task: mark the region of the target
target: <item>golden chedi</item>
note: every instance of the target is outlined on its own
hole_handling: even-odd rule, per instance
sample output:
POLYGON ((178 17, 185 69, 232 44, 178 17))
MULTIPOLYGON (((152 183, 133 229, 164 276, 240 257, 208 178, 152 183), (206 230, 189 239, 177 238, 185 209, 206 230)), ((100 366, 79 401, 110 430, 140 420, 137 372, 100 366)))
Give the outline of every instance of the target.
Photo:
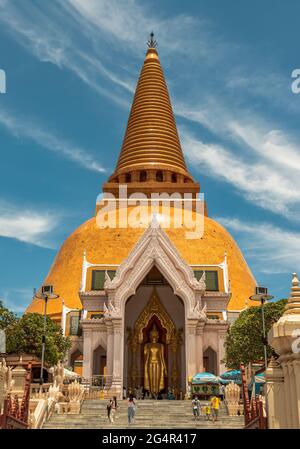
MULTIPOLYGON (((102 206, 100 199, 96 205, 96 214, 72 233, 62 245, 44 282, 52 285, 59 298, 48 302, 48 314, 55 320, 61 322, 65 333, 72 335, 73 345, 69 355, 69 364, 86 377, 106 374, 105 380, 120 394, 123 388, 134 388, 138 386, 163 394, 169 389, 185 392, 188 378, 204 370, 218 374, 223 370, 224 340, 230 320, 246 307, 248 297, 254 293, 256 282, 237 244, 223 226, 208 217, 205 204, 203 214, 196 208, 200 187, 190 174, 186 165, 178 134, 168 91, 155 42, 152 35, 138 82, 119 158, 114 172, 103 186, 104 195, 117 198, 117 216, 121 213, 131 214, 134 206, 126 203, 121 207, 121 192, 126 186, 126 196, 137 194, 149 199, 155 194, 190 195, 193 219, 202 219, 203 233, 200 238, 186 239, 188 230, 184 219, 180 227, 174 226, 174 210, 178 206, 175 200, 170 202, 170 226, 155 225, 154 214, 150 213, 146 226, 122 226, 117 222, 115 227, 99 227, 99 216, 102 206), (147 307, 155 290, 161 306, 155 311, 147 307), (135 324, 142 315, 144 326, 138 337, 128 338, 134 334, 135 324), (166 329, 171 327, 180 338, 175 341, 166 329)), ((26 311, 43 313, 43 300, 34 298, 26 311)), ((158 202, 155 215, 165 219, 162 204, 158 202)), ((141 205, 141 211, 148 212, 152 202, 141 205)))

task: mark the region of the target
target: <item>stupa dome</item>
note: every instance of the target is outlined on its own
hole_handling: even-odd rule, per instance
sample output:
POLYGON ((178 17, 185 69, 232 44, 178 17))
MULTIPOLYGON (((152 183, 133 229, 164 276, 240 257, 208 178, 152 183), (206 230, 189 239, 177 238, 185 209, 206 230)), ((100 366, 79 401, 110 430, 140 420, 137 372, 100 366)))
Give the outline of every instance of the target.
MULTIPOLYGON (((44 283, 53 284, 56 293, 60 295, 58 299, 48 301, 48 314, 60 314, 62 309, 62 299, 68 308, 82 308, 79 296, 83 257, 84 251, 89 262, 97 264, 118 265, 124 261, 144 232, 146 228, 108 228, 100 229, 97 224, 95 216, 77 228, 65 241, 61 247, 47 276, 44 283)), ((229 277, 232 296, 227 310, 240 310, 245 307, 246 301, 255 289, 256 282, 236 242, 224 227, 209 217, 204 216, 204 232, 202 238, 194 239, 186 239, 187 227, 174 228, 171 217, 171 228, 164 230, 186 263, 190 265, 216 265, 223 262, 225 252, 227 253, 229 277)), ((43 301, 35 298, 26 311, 43 313, 43 301)))

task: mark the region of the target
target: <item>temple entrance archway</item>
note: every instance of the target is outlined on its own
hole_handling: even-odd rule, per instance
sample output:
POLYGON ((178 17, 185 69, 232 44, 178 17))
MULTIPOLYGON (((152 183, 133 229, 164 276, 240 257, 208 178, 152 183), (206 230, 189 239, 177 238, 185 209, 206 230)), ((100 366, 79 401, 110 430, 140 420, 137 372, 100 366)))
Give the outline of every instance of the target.
MULTIPOLYGON (((201 329, 197 328, 206 321, 206 308, 202 302, 202 296, 205 290, 204 274, 199 281, 195 278, 192 268, 185 263, 167 235, 159 225, 157 220, 154 216, 149 227, 142 236, 123 263, 119 267, 113 280, 106 271, 104 288, 107 295, 107 303, 104 303, 104 315, 107 332, 107 351, 109 372, 112 376, 112 385, 121 397, 123 387, 128 388, 131 376, 132 366, 130 359, 132 354, 140 353, 139 343, 130 343, 135 322, 145 307, 153 291, 154 285, 161 301, 175 325, 176 331, 176 337, 174 345, 168 344, 168 385, 173 385, 176 380, 179 389, 184 393, 188 385, 188 377, 193 376, 202 364, 202 351, 197 352, 196 347, 202 348, 202 340, 201 329), (150 280, 145 283, 145 279, 154 270, 159 271, 160 277, 150 276, 150 280), (177 358, 175 363, 170 365, 170 360, 175 360, 175 354, 177 358), (174 354, 170 357, 171 347, 174 354)), ((143 381, 143 372, 140 364, 136 369, 139 383, 143 381)))
POLYGON ((128 299, 125 306, 125 324, 123 385, 126 389, 143 387, 145 393, 147 389, 151 395, 151 369, 148 356, 153 344, 153 332, 157 334, 156 349, 161 349, 157 353, 159 360, 159 365, 164 363, 167 371, 160 377, 161 394, 166 395, 171 388, 179 396, 180 391, 185 392, 186 367, 185 352, 185 338, 184 334, 185 322, 184 302, 174 294, 173 290, 157 268, 153 267, 138 288, 135 294, 128 299))

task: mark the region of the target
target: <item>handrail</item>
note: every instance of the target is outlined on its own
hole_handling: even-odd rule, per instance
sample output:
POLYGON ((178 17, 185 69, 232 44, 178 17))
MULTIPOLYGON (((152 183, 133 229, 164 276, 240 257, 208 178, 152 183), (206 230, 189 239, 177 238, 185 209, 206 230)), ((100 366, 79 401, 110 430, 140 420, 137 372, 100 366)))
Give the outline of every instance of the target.
POLYGON ((240 368, 242 380, 242 387, 244 410, 245 428, 252 428, 267 429, 267 418, 264 416, 263 405, 262 401, 257 397, 253 397, 250 402, 249 397, 248 388, 246 380, 245 368, 243 364, 241 364, 240 368))
POLYGON ((244 414, 245 426, 250 422, 251 418, 251 408, 250 403, 248 390, 246 380, 245 368, 243 364, 240 367, 242 383, 242 393, 244 409, 244 414))

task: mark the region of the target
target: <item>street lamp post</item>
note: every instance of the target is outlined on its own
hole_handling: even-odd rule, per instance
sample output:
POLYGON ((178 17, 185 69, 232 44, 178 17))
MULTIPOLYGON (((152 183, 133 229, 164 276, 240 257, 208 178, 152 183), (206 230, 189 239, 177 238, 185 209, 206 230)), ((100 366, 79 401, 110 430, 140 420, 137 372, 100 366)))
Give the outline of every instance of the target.
MULTIPOLYGON (((264 354, 264 358, 265 372, 266 372, 268 364, 267 354, 266 333, 265 319, 264 306, 265 303, 270 300, 273 299, 273 296, 267 294, 267 288, 260 287, 256 287, 256 294, 251 296, 250 297, 249 299, 253 301, 259 301, 261 304, 262 324, 263 334, 264 354)), ((268 409, 269 409, 267 392, 265 390, 265 399, 266 413, 268 417, 268 409)), ((254 390, 255 388, 255 373, 254 375, 254 390)))
POLYGON ((268 301, 274 298, 273 296, 267 294, 267 290, 266 288, 266 293, 258 293, 249 297, 250 300, 255 301, 259 301, 261 304, 262 324, 263 334, 264 354, 264 359, 265 371, 267 368, 268 362, 267 358, 267 354, 266 333, 265 317, 264 308, 264 304, 268 301))
POLYGON ((43 285, 40 291, 38 291, 35 295, 36 298, 43 299, 45 303, 44 312, 44 324, 43 328, 42 345, 41 369, 40 372, 40 384, 42 387, 43 383, 43 376, 44 362, 45 356, 46 334, 46 327, 47 313, 47 309, 48 299, 55 299, 59 297, 59 295, 55 294, 53 291, 53 286, 51 285, 43 285))

